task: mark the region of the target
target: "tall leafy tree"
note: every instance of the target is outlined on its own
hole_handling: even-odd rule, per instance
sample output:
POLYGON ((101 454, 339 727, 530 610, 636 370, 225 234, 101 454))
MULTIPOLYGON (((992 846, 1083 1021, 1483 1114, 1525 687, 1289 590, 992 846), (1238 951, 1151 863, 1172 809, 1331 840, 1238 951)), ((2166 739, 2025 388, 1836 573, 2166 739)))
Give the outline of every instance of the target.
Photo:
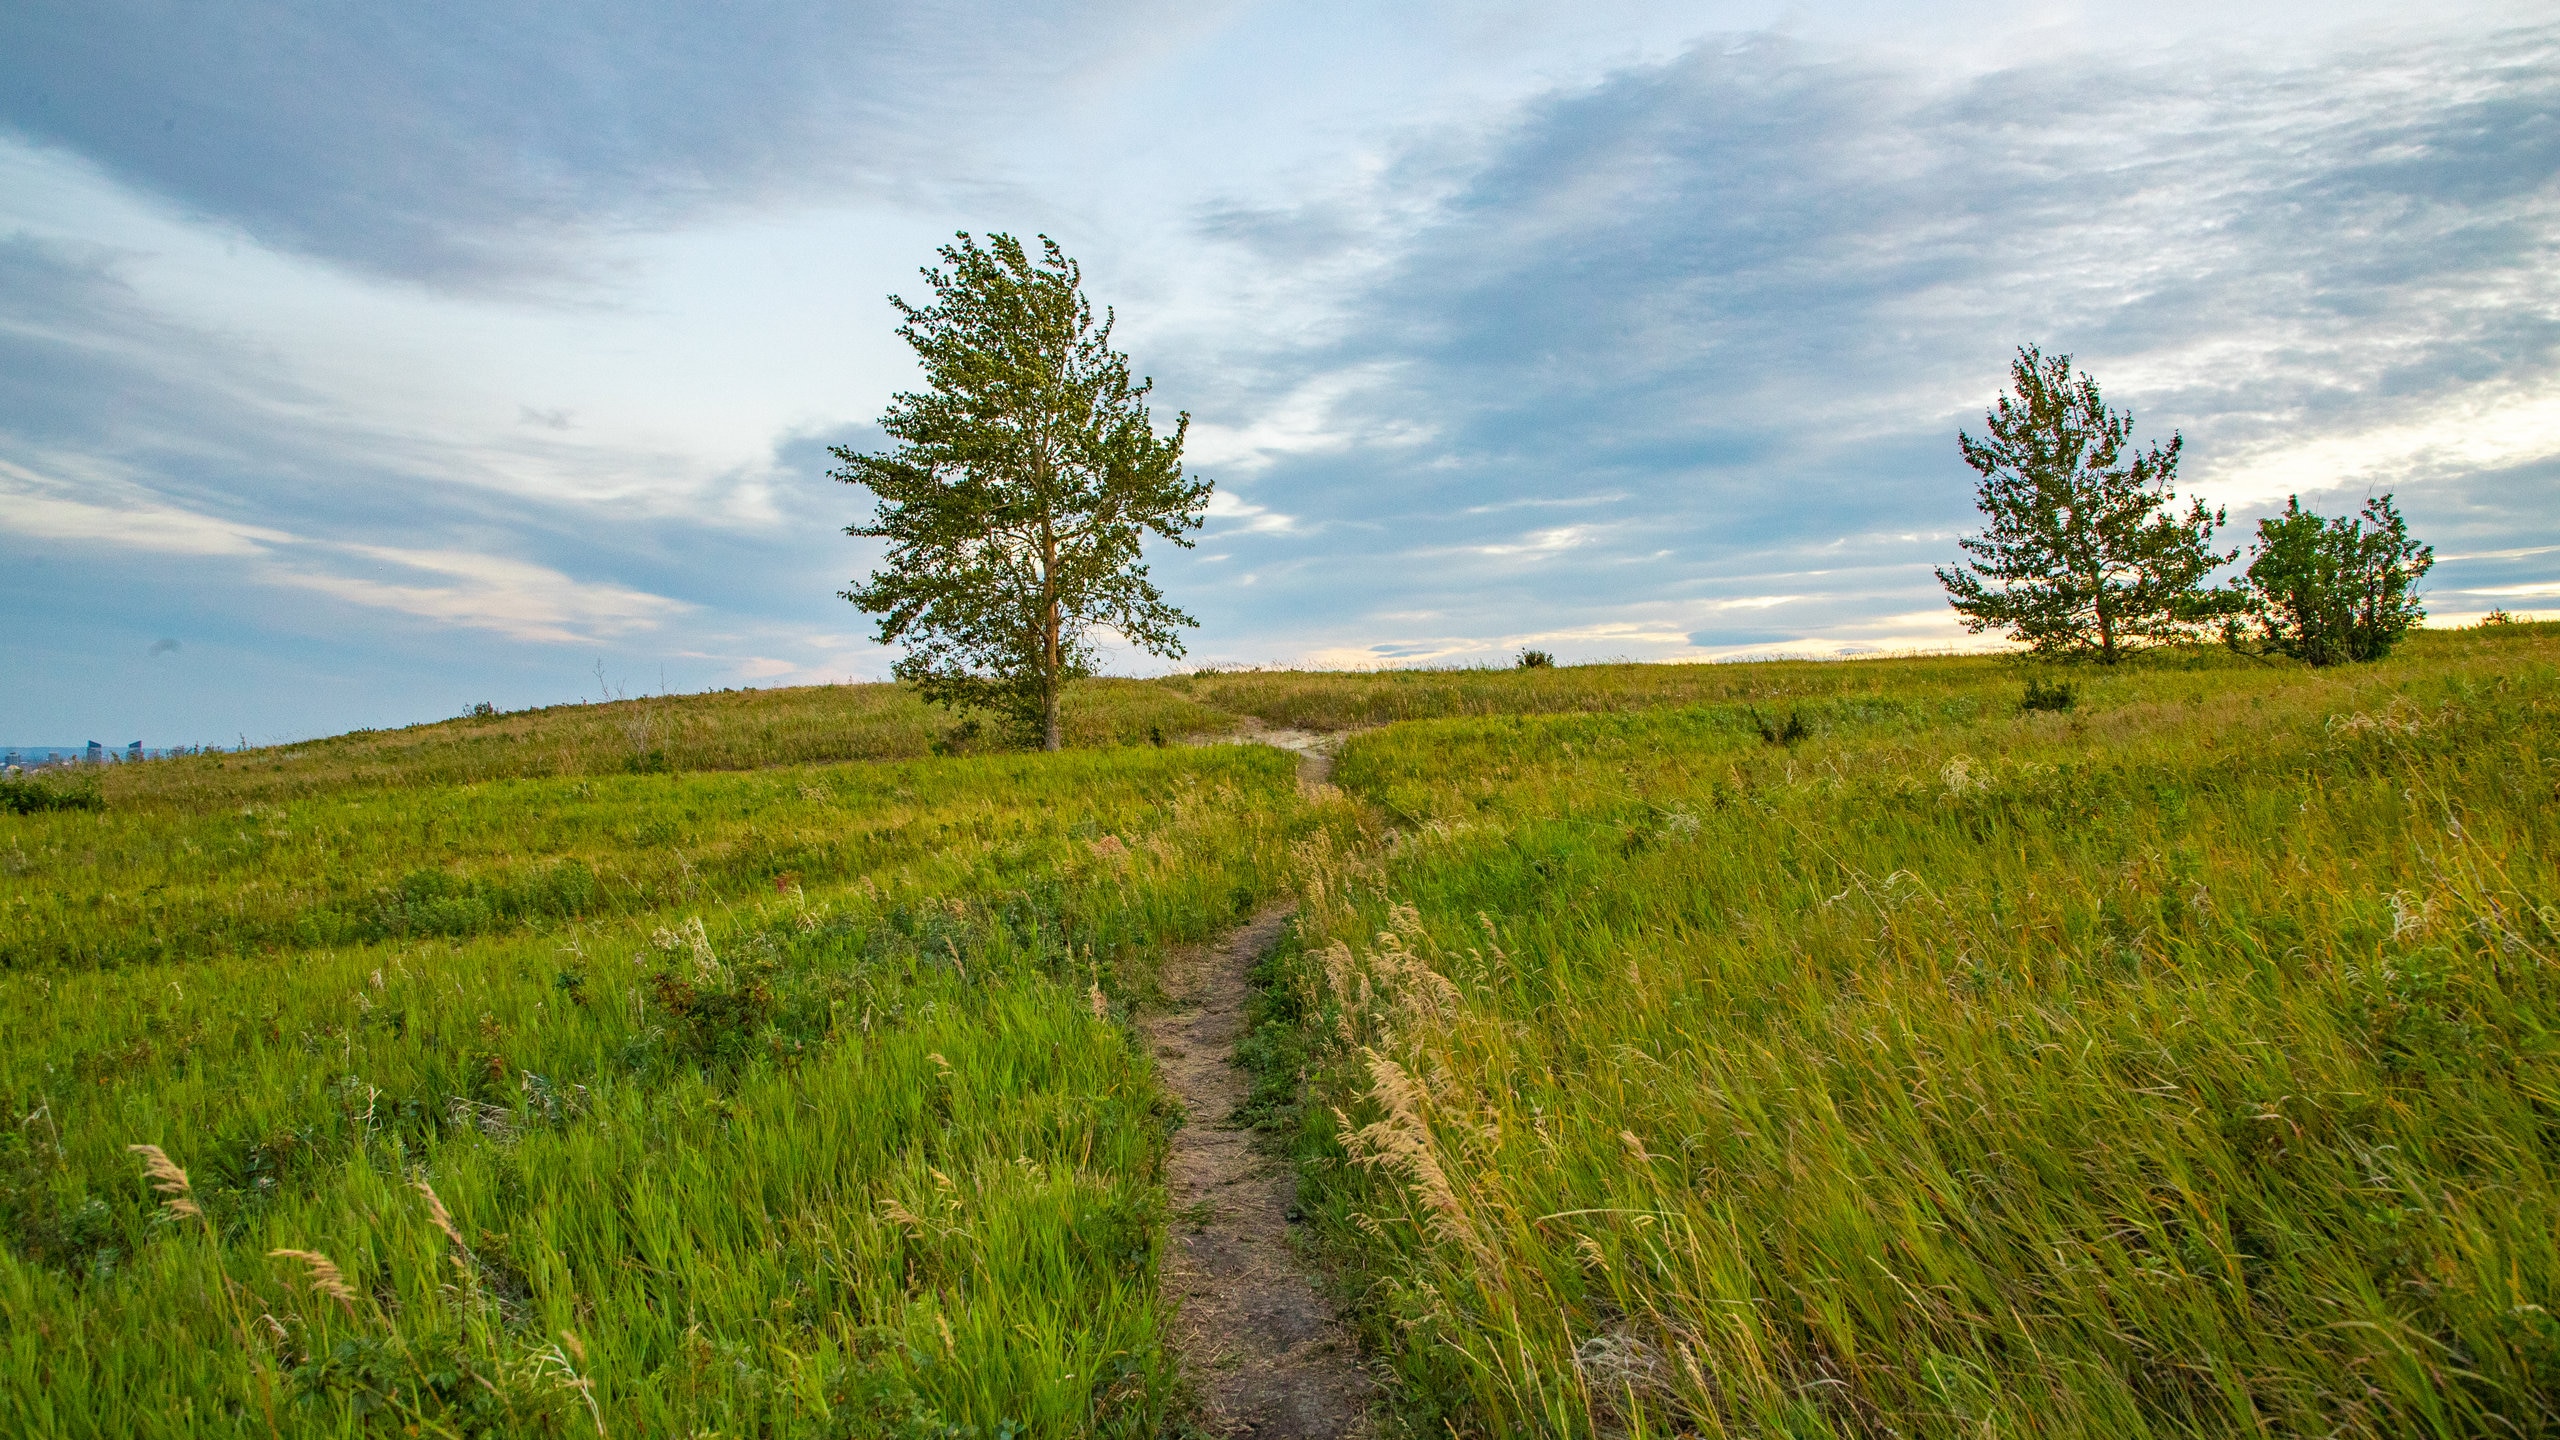
POLYGON ((981 242, 964 231, 923 272, 933 303, 919 306, 891 296, 924 372, 925 389, 897 394, 879 424, 896 445, 875 455, 836 446, 833 477, 873 492, 876 515, 846 533, 890 542, 884 565, 843 597, 878 617, 878 640, 905 648, 892 670, 938 704, 989 711, 1052 751, 1060 747, 1059 699, 1067 680, 1091 672, 1096 628, 1108 627, 1150 654, 1182 655, 1181 629, 1197 622, 1165 600, 1140 557, 1148 533, 1189 547, 1213 487, 1181 469, 1188 414, 1179 415, 1169 437, 1156 434, 1145 402, 1153 381, 1133 381, 1127 358, 1111 347, 1112 312, 1097 317, 1082 289, 1080 268, 1044 235, 1036 259, 1014 236, 998 233, 981 242))
POLYGON ((2205 588, 2208 573, 2237 556, 2212 550, 2212 534, 2226 517, 2196 501, 2182 518, 2169 508, 2183 436, 2139 450, 2132 445, 2132 415, 2106 407, 2098 383, 2085 371, 2073 378, 2069 357, 2023 346, 2011 365, 2012 388, 1986 416, 1986 437, 1959 432, 1962 457, 1981 477, 1976 502, 1990 526, 1958 541, 1971 560, 1935 572, 1972 634, 1997 627, 2042 655, 2115 661, 2139 646, 2194 635, 2200 624, 2229 609, 2225 593, 2205 588))
MULTIPOLYGON (((2390 494, 2368 500, 2360 518, 2328 519, 2302 508, 2292 496, 2283 515, 2261 520, 2243 588, 2259 644, 2318 667, 2381 658, 2425 615, 2414 588, 2435 562, 2432 547, 2412 540, 2390 494)), ((2230 631, 2234 645, 2241 645, 2245 627, 2235 618, 2230 631)))

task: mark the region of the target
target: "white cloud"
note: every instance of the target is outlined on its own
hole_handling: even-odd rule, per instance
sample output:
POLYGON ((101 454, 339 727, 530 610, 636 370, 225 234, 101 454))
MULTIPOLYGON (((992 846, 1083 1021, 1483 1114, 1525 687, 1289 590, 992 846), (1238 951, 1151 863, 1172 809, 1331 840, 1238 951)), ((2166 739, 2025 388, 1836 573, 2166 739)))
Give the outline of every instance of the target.
POLYGON ((1251 474, 1287 457, 1340 452, 1357 446, 1401 448, 1425 443, 1438 434, 1436 426, 1407 419, 1376 420, 1351 414, 1355 401, 1386 389, 1402 365, 1395 362, 1373 362, 1320 374, 1299 383, 1269 402, 1254 417, 1235 424, 1196 422, 1189 433, 1185 458, 1200 465, 1251 474))
POLYGON ((2519 598, 2560 598, 2560 582, 2533 582, 2515 585, 2482 587, 2459 590, 2451 593, 2496 598, 2502 597, 2519 598))
MULTIPOLYGON (((1297 518, 1242 498, 1230 489, 1222 487, 1213 491, 1206 512, 1211 521, 1225 522, 1218 527, 1223 532, 1239 530, 1248 533, 1288 533, 1298 528, 1297 518)), ((1222 555, 1206 558, 1219 559, 1228 558, 1222 555)))
POLYGON ((688 603, 613 584, 581 581, 547 567, 500 557, 452 551, 403 550, 395 547, 302 542, 318 552, 365 559, 434 580, 405 583, 350 574, 305 563, 280 563, 263 576, 273 583, 313 590, 352 602, 453 625, 488 630, 517 641, 582 645, 650 629, 696 608, 688 603))
POLYGON ((1458 513, 1469 515, 1490 514, 1525 508, 1571 508, 1619 502, 1630 498, 1623 490, 1595 494, 1559 497, 1532 496, 1466 507, 1458 513))
POLYGON ((177 506, 134 485, 103 477, 77 488, 0 460, 0 531, 43 542, 247 562, 244 573, 255 582, 325 594, 350 603, 536 643, 584 644, 647 630, 696 608, 689 603, 615 584, 582 581, 548 567, 485 553, 333 541, 235 522, 177 506), (107 502, 78 498, 81 493, 109 495, 107 502))
POLYGON ((1512 542, 1463 547, 1474 553, 1490 556, 1545 556, 1588 546, 1602 527, 1578 525, 1547 528, 1528 532, 1512 542))
POLYGON ((2262 442, 2197 475, 2218 501, 2236 505, 2266 504, 2285 497, 2344 488, 2391 489, 2508 468, 2560 455, 2560 378, 2542 376, 2534 386, 2480 386, 2403 409, 2399 415, 2360 428, 2308 435, 2288 434, 2262 442))
POLYGON ((287 533, 181 509, 165 504, 134 487, 108 484, 87 488, 114 496, 108 504, 75 499, 72 487, 48 480, 19 466, 0 460, 0 529, 38 540, 78 544, 98 544, 162 554, 201 556, 246 556, 262 554, 268 545, 291 540, 287 533))
POLYGON ((1809 598, 1798 594, 1732 597, 1715 600, 1704 607, 1712 612, 1733 611, 1753 611, 1767 609, 1809 598))

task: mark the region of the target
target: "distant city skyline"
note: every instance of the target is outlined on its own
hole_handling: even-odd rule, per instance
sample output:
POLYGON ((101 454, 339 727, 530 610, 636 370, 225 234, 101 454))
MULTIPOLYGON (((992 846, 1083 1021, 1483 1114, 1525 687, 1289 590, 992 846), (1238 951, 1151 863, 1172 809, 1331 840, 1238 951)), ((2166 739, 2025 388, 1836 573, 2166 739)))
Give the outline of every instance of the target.
POLYGON ((2149 437, 2187 436, 2183 491, 2231 508, 2230 546, 2290 494, 2334 514, 2388 489, 2442 559, 2426 587, 2438 621, 2560 610, 2560 30, 2542 5, 1996 3, 1368 7, 1237 5, 603 6, 354 12, 281 0, 184 10, 116 2, 13 6, 0 25, 0 732, 274 740, 646 691, 886 677, 889 658, 839 591, 873 556, 840 532, 870 501, 825 477, 829 444, 875 445, 874 418, 913 373, 886 302, 956 229, 1056 235, 1171 419, 1192 413, 1191 465, 1219 488, 1197 551, 1151 551, 1159 581, 1199 618, 1194 663, 1339 665, 1496 662, 1532 645, 1565 662, 1970 647, 1930 575, 1976 518, 1954 435, 1994 400, 2015 345, 2072 353, 2149 437))

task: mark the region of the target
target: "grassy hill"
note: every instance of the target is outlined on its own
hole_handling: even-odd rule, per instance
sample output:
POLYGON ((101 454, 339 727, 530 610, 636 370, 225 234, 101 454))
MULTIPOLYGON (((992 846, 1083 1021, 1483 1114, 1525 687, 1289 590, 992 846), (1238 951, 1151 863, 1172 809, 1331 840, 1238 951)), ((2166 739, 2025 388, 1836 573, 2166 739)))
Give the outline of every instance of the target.
MULTIPOLYGON (((372 730, 227 755, 193 756, 103 772, 104 793, 120 807, 190 808, 356 791, 405 790, 496 780, 735 770, 985 752, 994 748, 900 685, 864 684, 733 691, 622 700, 480 715, 386 731, 372 730)), ((1155 683, 1095 679, 1075 686, 1062 707, 1062 729, 1070 748, 1096 748, 1219 734, 1237 727, 1240 719, 1155 683)))
POLYGON ((2539 628, 2427 636, 2385 665, 2316 674, 2205 657, 2086 677, 2069 711, 2021 711, 2015 676, 1964 661, 1730 672, 1759 713, 1715 703, 1592 714, 1488 715, 1400 724, 1354 740, 1336 773, 1401 835, 1394 845, 1317 857, 1295 957, 1269 977, 1266 1103, 1305 1161, 1317 1222, 1342 1258, 1417 1429, 1556 1434, 2542 1435, 2560 1424, 2560 876, 2560 647, 2539 628), (1763 737, 1781 705, 1810 732, 1791 745, 1763 737))
POLYGON ((2205 653, 2069 674, 2070 708, 2022 711, 2023 668, 1996 658, 1382 674, 1213 674, 1080 688, 1062 756, 993 754, 887 686, 737 693, 553 709, 108 771, 101 809, 0 816, 0 1231, 0 1429, 27 1434, 1162 1434, 1185 1414, 1154 1287, 1169 1109, 1129 1021, 1162 953, 1295 896, 1298 934, 1264 974, 1257 1115, 1304 1166, 1304 1206, 1386 1374, 1395 1425, 1420 1433, 1914 1435, 2537 1434, 2560 1430, 2560 1005, 2554 785, 2560 785, 2560 626, 2421 633, 2388 663, 2323 673, 2205 653), (1329 793, 1302 795, 1277 751, 1174 744, 1249 720, 1352 733, 1329 793), (133 1145, 158 1145, 187 1178, 152 1191, 133 1145))
MULTIPOLYGON (((1279 892, 1289 845, 1342 816, 1300 799, 1290 758, 1260 747, 1102 746, 1063 753, 800 764, 811 754, 925 754, 939 726, 892 690, 655 701, 658 744, 633 749, 609 706, 546 712, 110 770, 103 808, 0 817, 0 1088, 15 1123, 0 1133, 0 1431, 39 1435, 708 1433, 1153 1434, 1174 1404, 1151 1271, 1163 1227, 1159 1171, 1168 1118, 1125 1017, 1164 945, 1204 939, 1279 892), (157 1145, 185 1175, 185 1194, 147 1191, 133 1144, 157 1145)), ((1078 695, 1076 735, 1089 742, 1234 723, 1151 687, 1095 685, 1078 695)))

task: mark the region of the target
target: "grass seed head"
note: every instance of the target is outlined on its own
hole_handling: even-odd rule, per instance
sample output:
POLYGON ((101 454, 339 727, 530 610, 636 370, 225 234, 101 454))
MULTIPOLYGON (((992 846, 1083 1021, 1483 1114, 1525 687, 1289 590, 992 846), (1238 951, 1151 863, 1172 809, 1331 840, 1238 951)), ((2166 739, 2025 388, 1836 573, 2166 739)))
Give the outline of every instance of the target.
POLYGON ((922 1220, 894 1197, 884 1197, 878 1204, 883 1217, 905 1230, 915 1239, 921 1241, 926 1237, 922 1220))
POLYGON ((185 1170, 176 1165, 159 1146, 147 1144, 127 1145, 128 1151, 142 1156, 153 1190, 163 1196, 162 1211, 172 1221, 203 1218, 202 1212, 192 1199, 191 1183, 185 1170))
POLYGON ((355 1295, 338 1266, 325 1255, 315 1251, 285 1248, 269 1251, 270 1257, 295 1260, 304 1267, 306 1281, 314 1292, 337 1303, 350 1319, 355 1318, 355 1295))
POLYGON ((1402 1172, 1443 1237, 1460 1244, 1487 1264, 1492 1256, 1435 1153, 1428 1122, 1423 1113, 1424 1097, 1420 1084, 1396 1061, 1372 1051, 1367 1057, 1372 1083, 1372 1097, 1386 1113, 1382 1119, 1344 1135, 1345 1147, 1357 1163, 1402 1172))
POLYGON ((453 1247, 455 1261, 458 1266, 465 1264, 470 1252, 469 1247, 445 1206, 429 1182, 422 1178, 414 1181, 414 1187, 426 1200, 431 1221, 445 1236, 453 1247))

